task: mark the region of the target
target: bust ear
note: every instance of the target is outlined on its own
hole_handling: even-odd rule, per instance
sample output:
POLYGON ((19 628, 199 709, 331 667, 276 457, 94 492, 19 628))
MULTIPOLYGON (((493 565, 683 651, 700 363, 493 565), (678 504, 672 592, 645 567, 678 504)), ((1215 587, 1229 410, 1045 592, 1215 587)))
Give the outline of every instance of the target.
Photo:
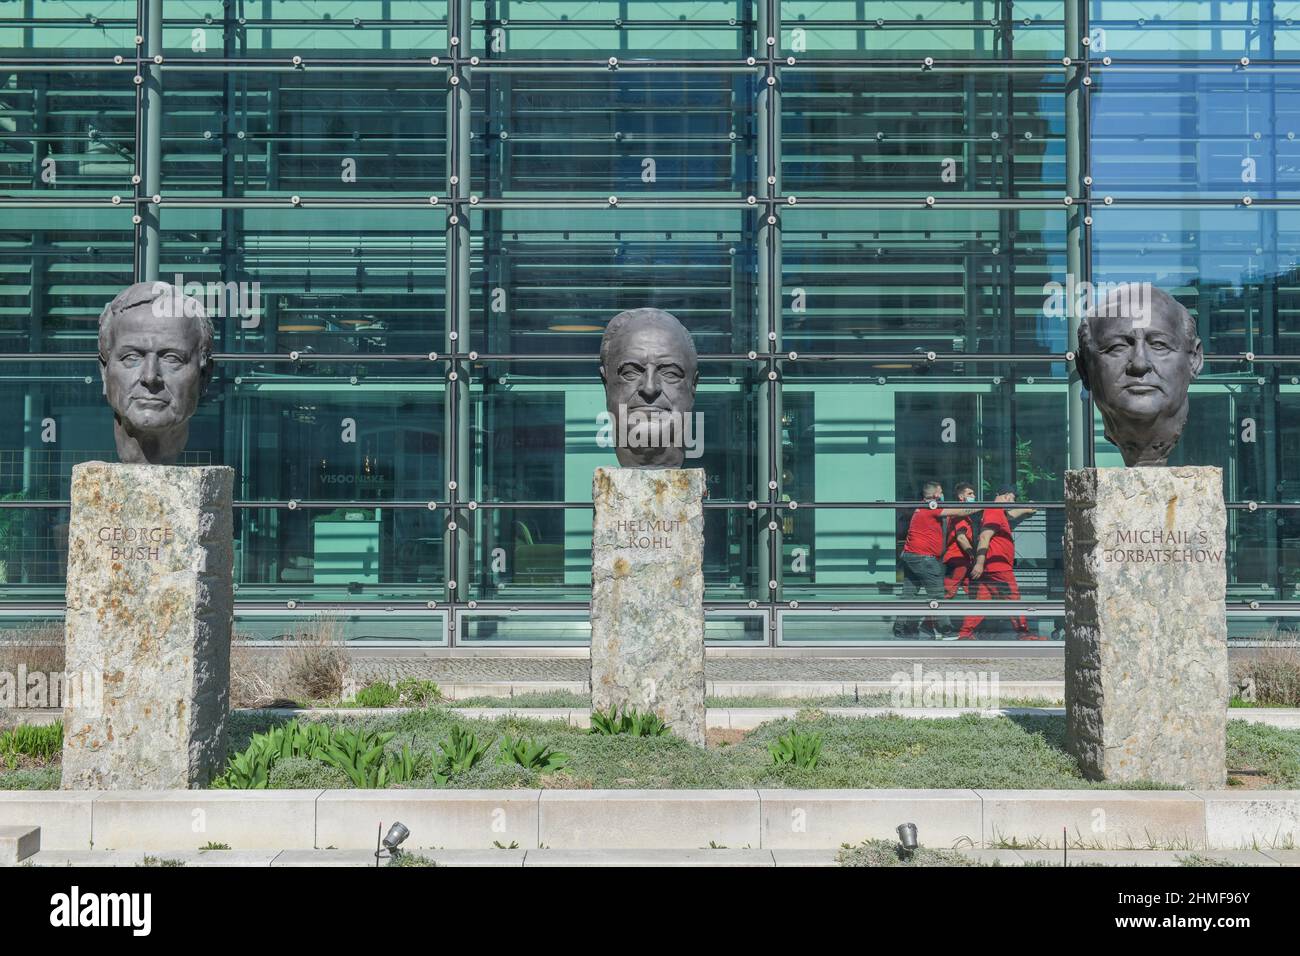
POLYGON ((107 397, 107 358, 102 353, 98 355, 98 361, 101 379, 102 396, 107 397))
POLYGON ((1192 380, 1196 379, 1202 371, 1204 359, 1202 343, 1198 336, 1194 341, 1191 351, 1190 367, 1192 380))
POLYGON ((200 374, 200 395, 207 389, 215 373, 215 362, 210 354, 204 362, 200 374))
POLYGON ((1082 385, 1085 390, 1091 391, 1088 366, 1085 358, 1086 352, 1081 346, 1075 353, 1075 365, 1082 385))
POLYGON ((607 384, 608 380, 606 371, 605 367, 602 363, 599 367, 600 376, 602 381, 607 384))

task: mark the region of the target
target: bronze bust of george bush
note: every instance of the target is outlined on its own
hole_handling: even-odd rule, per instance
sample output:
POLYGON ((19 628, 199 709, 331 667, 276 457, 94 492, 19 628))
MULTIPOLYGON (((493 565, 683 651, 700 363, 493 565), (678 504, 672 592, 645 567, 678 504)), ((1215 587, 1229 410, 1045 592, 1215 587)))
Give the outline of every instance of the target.
POLYGON ((165 465, 174 464, 186 446, 191 418, 213 373, 213 327, 200 302, 165 282, 139 282, 118 293, 99 316, 98 348, 103 393, 114 414, 114 434, 118 457, 123 463, 165 465))

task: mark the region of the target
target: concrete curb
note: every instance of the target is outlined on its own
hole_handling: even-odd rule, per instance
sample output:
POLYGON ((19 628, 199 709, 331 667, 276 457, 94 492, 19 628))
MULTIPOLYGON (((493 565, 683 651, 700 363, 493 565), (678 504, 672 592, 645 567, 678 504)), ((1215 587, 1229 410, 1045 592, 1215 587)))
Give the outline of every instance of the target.
POLYGON ((872 838, 896 840, 895 827, 907 821, 918 825, 922 845, 949 848, 1060 849, 1064 840, 1072 850, 1153 850, 1240 849, 1300 853, 1300 791, 987 790, 392 790, 170 791, 0 791, 0 826, 41 827, 42 852, 102 850, 153 852, 222 842, 239 851, 374 850, 377 824, 402 820, 412 831, 408 849, 487 850, 495 845, 573 850, 695 850, 718 846, 772 850, 818 850, 872 838))

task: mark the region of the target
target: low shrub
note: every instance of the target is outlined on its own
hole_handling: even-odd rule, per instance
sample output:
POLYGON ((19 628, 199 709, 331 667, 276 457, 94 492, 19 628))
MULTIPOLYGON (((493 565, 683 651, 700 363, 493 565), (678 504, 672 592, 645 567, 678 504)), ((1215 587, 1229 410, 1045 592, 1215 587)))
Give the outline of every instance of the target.
POLYGON ((607 710, 592 710, 590 734, 609 736, 625 734, 636 737, 661 737, 671 733, 670 727, 653 712, 642 712, 633 707, 621 711, 617 706, 607 710))
POLYGON ((1250 656, 1234 662, 1233 675, 1238 694, 1244 698, 1238 706, 1244 705, 1283 707, 1300 707, 1300 648, 1261 648, 1250 656))
POLYGON ((286 696, 296 700, 339 700, 351 671, 351 656, 344 639, 343 624, 336 616, 318 615, 309 621, 304 633, 297 635, 285 652, 286 696))
POLYGON ((494 737, 481 741, 475 733, 464 730, 460 725, 453 726, 448 737, 438 743, 438 753, 435 757, 434 777, 442 785, 451 777, 469 770, 479 763, 494 741, 494 737))
POLYGON ((562 769, 568 765, 569 759, 567 754, 552 750, 549 746, 537 742, 532 738, 515 738, 507 734, 502 740, 498 756, 498 762, 504 764, 514 763, 526 769, 542 772, 554 772, 562 769))
POLYGON ((435 681, 409 678, 397 682, 395 690, 398 695, 398 701, 401 706, 422 707, 427 707, 441 700, 442 694, 439 686, 435 681))
POLYGON ((815 769, 819 763, 823 740, 820 734, 801 733, 795 729, 770 743, 768 748, 771 755, 773 764, 780 766, 788 765, 807 770, 815 769))
POLYGON ((354 701, 357 707, 380 708, 385 708, 397 705, 400 695, 398 690, 386 682, 373 682, 366 685, 356 692, 354 701))

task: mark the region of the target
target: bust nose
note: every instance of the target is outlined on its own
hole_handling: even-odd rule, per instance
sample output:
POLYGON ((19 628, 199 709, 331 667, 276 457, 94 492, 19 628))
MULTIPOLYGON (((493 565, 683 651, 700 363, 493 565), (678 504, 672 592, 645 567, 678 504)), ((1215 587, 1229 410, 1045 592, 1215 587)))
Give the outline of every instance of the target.
POLYGON ((140 380, 146 387, 155 388, 162 386, 161 368, 157 355, 151 353, 144 356, 141 368, 140 380))
POLYGON ((641 398, 647 403, 652 402, 658 397, 661 391, 655 366, 648 365, 638 384, 638 392, 641 398))
POLYGON ((1151 368, 1150 357, 1143 337, 1139 335, 1136 340, 1129 357, 1128 368, 1129 375, 1138 376, 1146 374, 1151 368))

